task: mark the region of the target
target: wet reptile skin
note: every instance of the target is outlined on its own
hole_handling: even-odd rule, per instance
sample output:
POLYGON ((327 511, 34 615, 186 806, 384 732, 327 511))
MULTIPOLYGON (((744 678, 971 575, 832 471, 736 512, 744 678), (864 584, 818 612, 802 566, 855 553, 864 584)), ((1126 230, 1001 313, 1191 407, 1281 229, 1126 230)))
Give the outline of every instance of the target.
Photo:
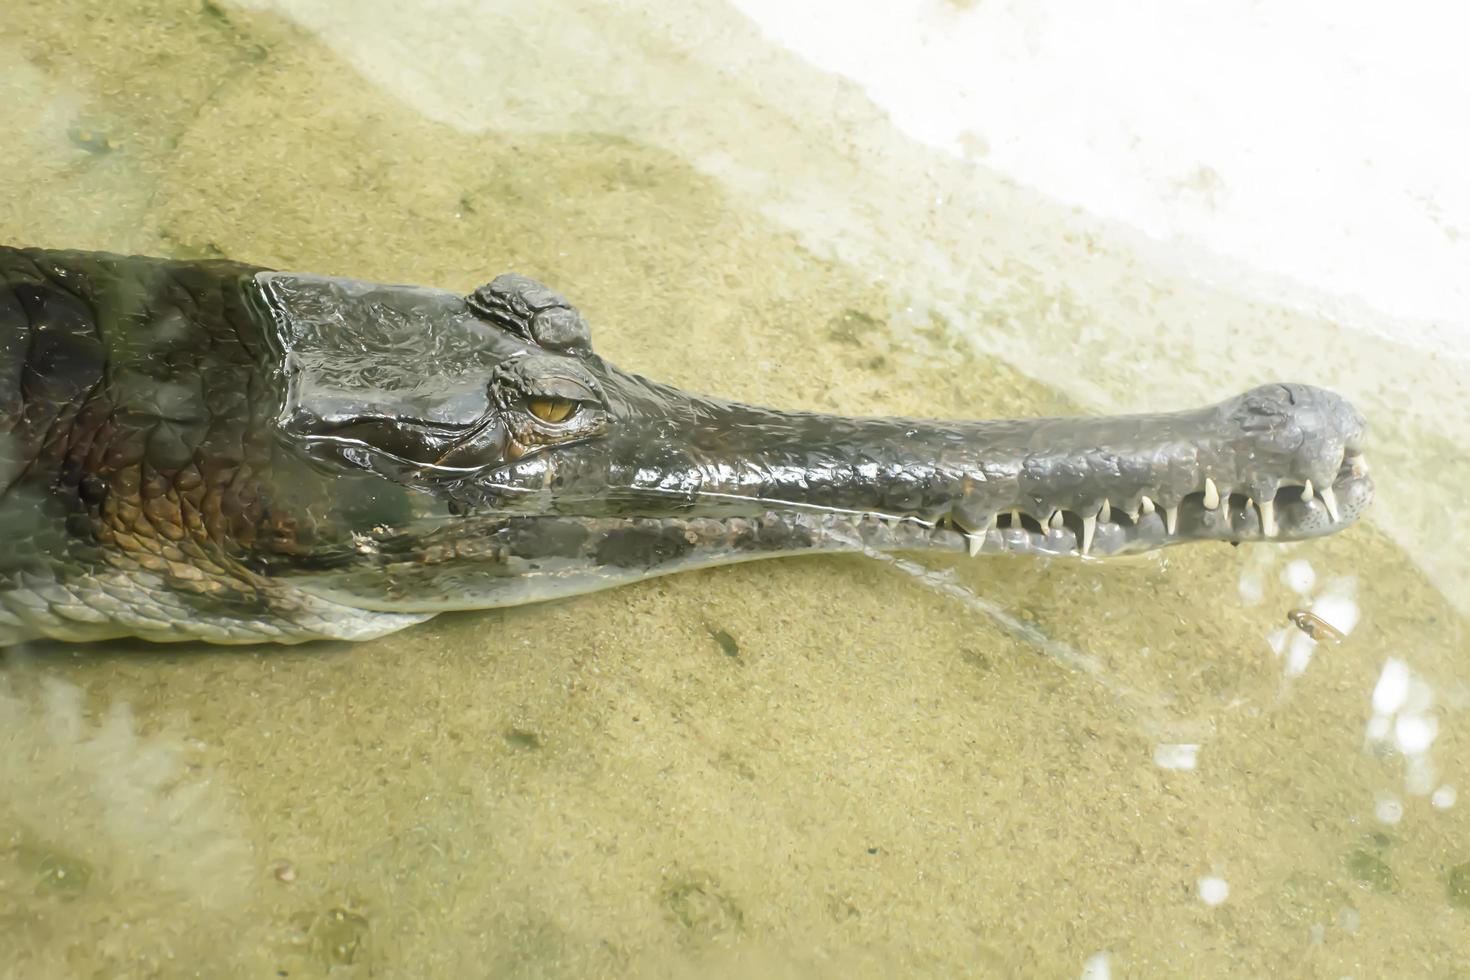
POLYGON ((99 631, 243 640, 283 638, 292 630, 352 635, 356 619, 373 635, 394 624, 282 589, 257 570, 275 555, 290 555, 312 534, 312 515, 329 515, 332 479, 293 462, 271 437, 268 419, 278 411, 279 355, 272 346, 253 267, 225 261, 192 263, 78 252, 0 249, 0 366, 0 412, 8 438, 0 439, 0 473, 4 486, 0 523, 5 539, 0 581, 12 603, 0 607, 0 632, 27 633, 12 604, 38 611, 44 606, 57 618, 54 635, 90 638, 99 631), (288 469, 292 488, 290 510, 274 509, 262 477, 288 469))
POLYGON ((522 276, 503 276, 469 294, 282 273, 230 262, 196 262, 0 247, 0 645, 40 638, 83 641, 118 636, 240 642, 376 637, 445 611, 550 599, 689 568, 807 551, 938 549, 982 553, 1107 556, 1183 542, 1312 537, 1345 528, 1365 509, 1373 490, 1361 455, 1364 422, 1340 396, 1304 385, 1266 385, 1206 409, 1153 415, 977 422, 859 419, 757 408, 691 395, 620 371, 593 353, 588 325, 563 297, 522 276))

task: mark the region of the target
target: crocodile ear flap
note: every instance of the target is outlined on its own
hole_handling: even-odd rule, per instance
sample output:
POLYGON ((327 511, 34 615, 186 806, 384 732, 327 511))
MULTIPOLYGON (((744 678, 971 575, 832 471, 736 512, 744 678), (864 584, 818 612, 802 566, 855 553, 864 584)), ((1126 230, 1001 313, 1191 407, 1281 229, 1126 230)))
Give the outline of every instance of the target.
POLYGON ((584 318, 563 296, 541 283, 523 275, 511 273, 499 276, 466 297, 467 304, 479 315, 511 333, 547 350, 585 355, 591 353, 590 329, 584 318))

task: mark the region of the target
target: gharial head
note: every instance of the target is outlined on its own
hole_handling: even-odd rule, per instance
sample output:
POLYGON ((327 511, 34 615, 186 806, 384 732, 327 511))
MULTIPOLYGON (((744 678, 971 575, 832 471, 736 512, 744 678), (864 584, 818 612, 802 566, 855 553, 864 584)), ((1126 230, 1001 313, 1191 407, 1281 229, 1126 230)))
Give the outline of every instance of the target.
POLYGON ((1361 416, 1339 395, 1301 384, 1271 384, 1203 409, 1168 414, 966 422, 844 417, 759 408, 691 395, 619 370, 595 355, 586 321, 562 296, 524 276, 504 275, 469 294, 265 272, 259 276, 282 349, 287 391, 275 424, 280 439, 355 489, 376 482, 403 489, 412 504, 396 519, 353 530, 350 542, 324 543, 302 571, 322 589, 374 608, 465 608, 571 593, 685 568, 809 550, 912 549, 1103 557, 1191 541, 1304 538, 1330 533, 1355 521, 1371 499, 1361 416))

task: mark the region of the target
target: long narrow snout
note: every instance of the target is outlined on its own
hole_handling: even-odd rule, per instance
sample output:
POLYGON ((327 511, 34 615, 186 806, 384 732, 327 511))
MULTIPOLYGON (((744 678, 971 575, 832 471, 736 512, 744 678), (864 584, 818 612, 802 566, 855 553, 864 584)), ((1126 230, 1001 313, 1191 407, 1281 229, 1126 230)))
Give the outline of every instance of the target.
POLYGON ((1304 385, 1269 384, 1207 408, 1164 414, 974 422, 939 422, 782 412, 694 397, 611 370, 604 377, 617 423, 609 436, 519 460, 495 484, 474 486, 464 516, 431 519, 432 530, 372 541, 375 565, 314 574, 310 589, 362 607, 412 612, 505 605, 591 591, 646 577, 761 558, 818 552, 943 550, 970 554, 1109 557, 1203 540, 1303 539, 1332 533, 1356 521, 1371 500, 1362 418, 1340 395, 1304 385))
POLYGON ((618 501, 623 514, 797 521, 829 541, 883 549, 949 548, 969 551, 1108 556, 1199 540, 1297 539, 1332 533, 1356 520, 1372 496, 1363 449, 1365 422, 1346 400, 1331 392, 1301 384, 1271 384, 1203 409, 1163 414, 977 422, 935 422, 783 413, 706 401, 693 402, 673 426, 665 403, 660 418, 623 424, 621 437, 609 443, 603 502, 618 501))

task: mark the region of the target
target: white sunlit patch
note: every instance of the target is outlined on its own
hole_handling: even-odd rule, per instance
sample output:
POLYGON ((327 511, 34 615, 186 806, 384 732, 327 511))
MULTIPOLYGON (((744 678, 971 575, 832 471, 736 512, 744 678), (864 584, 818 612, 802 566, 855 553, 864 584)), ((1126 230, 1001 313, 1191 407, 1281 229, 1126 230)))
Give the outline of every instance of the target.
POLYGON ((1268 574, 1276 564, 1279 556, 1279 548, 1261 547, 1251 549, 1249 560, 1242 569, 1237 582, 1238 591, 1243 604, 1249 606, 1259 605, 1265 598, 1268 574))
POLYGON ((1430 795, 1435 788, 1438 781, 1439 773, 1428 753, 1409 756, 1404 780, 1406 793, 1420 797, 1430 795))
POLYGON ((1409 714, 1401 714, 1396 720, 1394 727, 1394 735, 1396 746, 1406 755, 1414 756, 1426 752, 1434 741, 1438 733, 1438 719, 1431 715, 1409 714))
POLYGON ((1238 590, 1241 600, 1245 605, 1252 606, 1260 604, 1264 597, 1264 579, 1258 569, 1248 568, 1241 572, 1238 581, 1238 590))
POLYGON ((1433 688, 1421 678, 1411 674, 1411 678, 1407 696, 1401 709, 1401 713, 1423 714, 1428 712, 1435 705, 1435 697, 1433 688))
POLYGON ((1372 695, 1372 707, 1378 715, 1389 716, 1398 711, 1404 704, 1408 696, 1410 673, 1407 664, 1395 658, 1386 661, 1372 695))
POLYGON ((1435 790, 1431 796, 1431 804, 1434 808, 1442 811, 1451 809, 1457 801, 1457 789, 1452 785, 1446 784, 1435 790))
POLYGON ((1110 952, 1103 951, 1095 954, 1087 959, 1084 964, 1081 975, 1081 980, 1110 980, 1111 975, 1110 958, 1110 952))
POLYGON ((1288 563, 1282 571, 1282 580, 1287 586, 1299 594, 1305 595, 1311 591, 1316 582, 1316 574, 1310 562, 1304 559, 1297 559, 1288 563))
POLYGON ((1341 591, 1330 591, 1313 600, 1310 610, 1313 614, 1345 636, 1352 632, 1359 620, 1359 606, 1348 589, 1341 591))
POLYGON ((1392 826, 1397 824, 1402 820, 1404 813, 1403 804, 1395 797, 1383 797, 1376 802, 1374 810, 1374 817, 1381 823, 1392 826))
POLYGON ((1197 884, 1199 897, 1207 905, 1213 907, 1220 905, 1229 897, 1229 884, 1222 878, 1215 876, 1200 877, 1197 884))
POLYGON ((1375 714, 1366 725, 1366 736, 1370 741, 1379 742, 1387 740, 1392 730, 1392 717, 1382 714, 1375 714))
MULTIPOLYGON (((1431 804, 1442 809, 1435 800, 1445 787, 1436 788, 1440 774, 1430 753, 1439 734, 1440 721, 1435 709, 1435 691, 1427 681, 1416 675, 1405 662, 1397 658, 1387 658, 1371 695, 1373 713, 1365 728, 1365 736, 1368 743, 1379 746, 1389 745, 1404 757, 1403 789, 1411 797, 1431 796, 1431 804)), ((1381 799, 1375 811, 1381 820, 1384 803, 1381 799)), ((1398 813, 1402 816, 1401 804, 1398 813)))
POLYGON ((1318 644, 1313 638, 1302 632, 1298 631, 1292 636, 1287 653, 1287 660, 1285 672, 1288 677, 1296 677, 1304 673, 1310 663, 1318 644))
POLYGON ((1153 760, 1160 768, 1168 770, 1190 771, 1196 768, 1200 745, 1193 743, 1166 743, 1155 746, 1153 760))

